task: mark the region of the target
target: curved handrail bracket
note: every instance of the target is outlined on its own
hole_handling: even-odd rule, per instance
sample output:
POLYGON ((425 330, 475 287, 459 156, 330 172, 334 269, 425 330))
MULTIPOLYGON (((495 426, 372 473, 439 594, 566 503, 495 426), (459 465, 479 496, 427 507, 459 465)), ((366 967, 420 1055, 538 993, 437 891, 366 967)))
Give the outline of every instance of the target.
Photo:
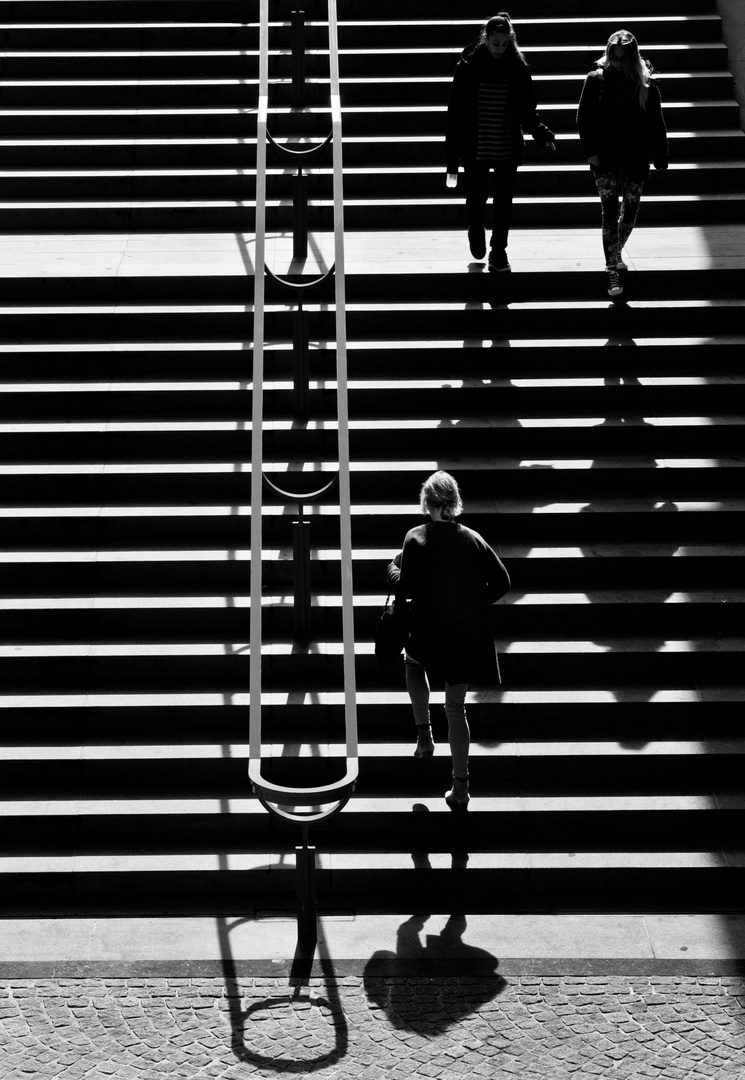
POLYGON ((335 482, 339 487, 342 622, 346 768, 344 778, 330 784, 303 789, 278 786, 263 776, 261 724, 262 700, 262 517, 264 483, 252 483, 251 502, 250 713, 249 779, 263 806, 275 816, 307 827, 309 822, 323 820, 339 812, 351 796, 359 776, 352 569, 350 468, 343 207, 342 139, 336 0, 328 0, 328 11, 332 130, 326 141, 302 152, 278 145, 267 130, 268 106, 269 0, 260 0, 260 59, 257 128, 255 277, 254 284, 252 434, 252 472, 255 477, 263 476, 264 306, 267 275, 292 289, 308 289, 320 284, 333 274, 335 285, 338 439, 338 472, 328 484, 312 493, 299 496, 285 492, 264 475, 263 480, 279 495, 302 503, 323 496, 335 482), (270 143, 286 154, 304 157, 321 149, 331 141, 333 152, 334 230, 334 265, 329 272, 311 283, 285 282, 266 268, 266 195, 267 147, 270 143))
POLYGON ((263 480, 275 494, 286 500, 291 502, 306 503, 315 501, 321 498, 330 491, 338 479, 338 475, 334 475, 324 486, 312 492, 304 493, 293 493, 285 491, 270 480, 266 474, 262 474, 263 480))
POLYGON ((272 135, 266 130, 266 137, 269 143, 277 150, 281 153, 294 157, 302 157, 306 158, 319 152, 331 142, 333 138, 333 129, 322 142, 301 150, 296 150, 289 146, 278 143, 272 135))
POLYGON ((264 270, 272 279, 285 288, 297 290, 305 290, 312 289, 322 284, 334 274, 335 270, 335 264, 321 276, 308 282, 293 282, 283 278, 276 274, 265 264, 264 270))

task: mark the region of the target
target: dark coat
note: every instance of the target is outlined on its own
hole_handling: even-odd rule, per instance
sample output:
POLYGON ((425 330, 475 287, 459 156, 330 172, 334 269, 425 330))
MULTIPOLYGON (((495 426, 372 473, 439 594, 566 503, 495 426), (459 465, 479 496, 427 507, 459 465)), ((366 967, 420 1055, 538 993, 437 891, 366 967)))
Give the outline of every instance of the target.
POLYGON ((406 535, 402 552, 388 567, 389 582, 395 587, 397 599, 410 599, 410 635, 406 650, 432 673, 449 683, 494 684, 501 681, 491 622, 491 605, 504 596, 510 586, 509 576, 499 557, 478 533, 456 522, 431 521, 410 530, 406 535))
POLYGON ((668 162, 668 144, 659 88, 654 80, 650 81, 646 110, 642 109, 638 96, 625 76, 599 68, 587 74, 583 88, 577 114, 577 125, 584 158, 599 156, 598 172, 613 172, 621 170, 632 180, 643 181, 648 178, 650 161, 658 168, 666 169, 668 162))
POLYGON ((530 72, 527 66, 517 55, 510 53, 496 62, 482 43, 477 41, 465 49, 456 67, 448 104, 446 135, 446 167, 448 173, 457 173, 459 165, 475 161, 478 136, 478 92, 480 79, 486 68, 497 63, 506 65, 508 80, 507 110, 511 137, 513 165, 520 165, 524 159, 524 131, 544 145, 553 141, 555 135, 541 121, 536 110, 536 97, 530 72))

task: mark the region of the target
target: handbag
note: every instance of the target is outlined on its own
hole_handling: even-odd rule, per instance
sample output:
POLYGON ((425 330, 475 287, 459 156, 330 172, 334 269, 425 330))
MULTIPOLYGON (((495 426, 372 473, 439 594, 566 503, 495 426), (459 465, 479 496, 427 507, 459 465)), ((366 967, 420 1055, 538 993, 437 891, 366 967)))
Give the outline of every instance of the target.
POLYGON ((378 617, 375 632, 375 657, 381 665, 390 665, 396 661, 404 649, 409 636, 408 629, 407 606, 405 601, 398 601, 390 593, 378 617))

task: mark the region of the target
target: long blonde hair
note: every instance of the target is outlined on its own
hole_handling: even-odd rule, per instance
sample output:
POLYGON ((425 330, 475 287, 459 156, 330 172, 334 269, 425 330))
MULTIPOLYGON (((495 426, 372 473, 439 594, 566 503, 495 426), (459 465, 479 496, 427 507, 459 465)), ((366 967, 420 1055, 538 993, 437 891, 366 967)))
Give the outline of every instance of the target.
POLYGON ((646 112, 652 65, 641 57, 637 40, 628 30, 619 30, 611 35, 607 43, 604 54, 596 62, 597 66, 606 70, 611 68, 610 52, 613 46, 620 45, 626 49, 627 63, 622 71, 634 86, 634 91, 638 96, 641 109, 646 112))

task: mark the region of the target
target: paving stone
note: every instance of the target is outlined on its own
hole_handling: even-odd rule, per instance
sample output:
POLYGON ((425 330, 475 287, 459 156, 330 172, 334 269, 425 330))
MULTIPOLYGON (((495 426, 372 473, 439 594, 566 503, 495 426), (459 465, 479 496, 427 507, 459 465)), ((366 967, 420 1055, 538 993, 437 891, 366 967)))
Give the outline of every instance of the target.
POLYGON ((515 1077, 558 1080, 609 1075, 614 1080, 690 1080, 745 1075, 745 1014, 731 993, 740 983, 699 982, 699 989, 710 991, 711 1014, 705 1017, 689 1009, 693 981, 676 978, 634 981, 635 994, 628 995, 628 980, 511 980, 501 993, 484 1002, 478 980, 385 979, 385 995, 370 1001, 361 978, 349 977, 342 980, 316 981, 294 994, 284 980, 248 980, 227 985, 218 979, 188 981, 96 980, 16 984, 4 999, 0 1022, 0 1076, 12 1080, 22 1077, 101 1080, 108 1075, 123 1080, 158 1080, 163 1076, 244 1080, 248 1077, 313 1072, 327 1080, 397 1080, 404 1076, 487 1076, 499 1080, 515 1077), (657 1010, 636 1010, 641 996, 666 998, 657 1010), (61 994, 76 1007, 59 1006, 61 994), (65 1025, 54 1026, 67 1009, 65 1025), (581 1004, 589 995, 595 1005, 581 1004))

